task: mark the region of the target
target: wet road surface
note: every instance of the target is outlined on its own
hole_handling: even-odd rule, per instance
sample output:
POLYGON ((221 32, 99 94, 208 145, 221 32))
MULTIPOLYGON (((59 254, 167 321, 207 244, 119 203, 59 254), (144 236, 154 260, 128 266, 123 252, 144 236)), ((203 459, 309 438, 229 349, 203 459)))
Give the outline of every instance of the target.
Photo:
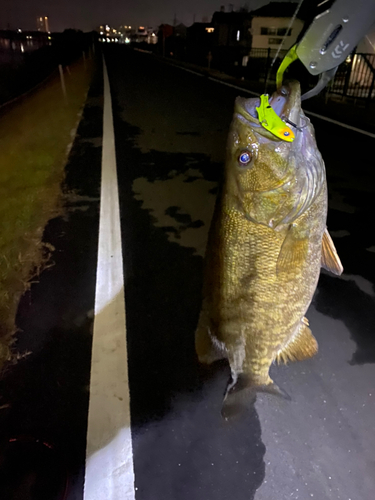
MULTIPOLYGON (((230 371, 225 361, 209 367, 199 366, 194 351, 194 332, 200 308, 203 256, 218 183, 225 158, 225 142, 237 91, 154 59, 149 55, 113 46, 105 53, 112 92, 124 262, 126 314, 135 488, 136 500, 228 500, 260 500, 300 498, 373 500, 375 488, 375 291, 375 236, 373 228, 375 177, 371 159, 374 140, 314 118, 318 144, 326 164, 329 192, 328 226, 345 269, 340 279, 323 271, 307 317, 321 349, 315 358, 283 367, 273 367, 271 377, 293 397, 291 402, 264 395, 235 423, 228 425, 221 418, 220 409, 230 371)), ((98 81, 94 84, 68 166, 66 193, 76 189, 71 212, 51 222, 44 237, 56 247, 54 268, 47 270, 21 301, 18 318, 18 349, 31 352, 5 375, 2 404, 10 404, 0 414, 4 440, 14 435, 43 436, 65 457, 71 479, 68 499, 82 499, 90 361, 92 314, 95 284, 101 144, 101 87, 98 81)))
POLYGON ((91 345, 95 290, 99 212, 102 128, 102 76, 99 70, 92 84, 66 167, 66 176, 63 186, 64 214, 50 221, 44 231, 43 240, 54 247, 51 266, 38 277, 33 279, 18 308, 15 347, 21 358, 15 366, 9 366, 0 381, 0 498, 12 500, 25 499, 65 500, 65 489, 69 494, 69 499, 81 499, 83 486, 88 403, 89 397, 91 345))

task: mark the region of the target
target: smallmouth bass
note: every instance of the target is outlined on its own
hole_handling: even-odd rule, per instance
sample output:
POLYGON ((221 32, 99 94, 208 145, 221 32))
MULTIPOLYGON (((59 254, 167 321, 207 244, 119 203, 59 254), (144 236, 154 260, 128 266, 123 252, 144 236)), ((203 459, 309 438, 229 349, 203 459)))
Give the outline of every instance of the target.
POLYGON ((324 162, 317 147, 313 126, 301 109, 300 83, 293 81, 284 85, 270 98, 269 103, 279 117, 294 125, 294 142, 283 141, 264 128, 258 120, 257 108, 261 101, 257 98, 237 98, 228 140, 225 178, 217 199, 207 244, 202 308, 196 332, 196 352, 201 363, 209 363, 222 358, 228 358, 232 380, 228 385, 223 407, 223 416, 229 416, 243 400, 260 391, 288 396, 270 379, 269 370, 272 363, 308 359, 317 352, 318 346, 305 317, 317 285, 321 266, 339 275, 343 270, 342 265, 326 228, 327 208, 327 188, 324 162))

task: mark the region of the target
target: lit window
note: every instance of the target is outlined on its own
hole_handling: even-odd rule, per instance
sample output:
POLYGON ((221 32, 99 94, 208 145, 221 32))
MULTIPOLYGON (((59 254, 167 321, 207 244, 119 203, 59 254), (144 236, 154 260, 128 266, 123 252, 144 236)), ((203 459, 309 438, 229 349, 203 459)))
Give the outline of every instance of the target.
POLYGON ((213 33, 214 32, 214 28, 212 27, 207 27, 205 28, 208 33, 213 33))
POLYGON ((237 30, 236 39, 238 41, 240 41, 240 30, 237 30))

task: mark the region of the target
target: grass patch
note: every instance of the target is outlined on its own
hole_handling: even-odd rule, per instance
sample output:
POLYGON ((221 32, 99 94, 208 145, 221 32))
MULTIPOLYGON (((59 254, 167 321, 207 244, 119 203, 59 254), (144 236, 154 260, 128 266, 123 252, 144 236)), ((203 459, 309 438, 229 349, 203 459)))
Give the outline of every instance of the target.
POLYGON ((68 98, 67 103, 63 97, 59 77, 57 76, 4 111, 0 121, 0 308, 0 370, 6 360, 11 360, 10 346, 15 327, 15 316, 19 300, 29 285, 32 274, 37 275, 46 264, 50 253, 53 249, 42 244, 43 230, 49 219, 61 211, 61 183, 64 178, 64 169, 70 144, 82 110, 92 76, 94 63, 88 60, 85 69, 81 60, 70 67, 71 74, 64 74, 68 98))

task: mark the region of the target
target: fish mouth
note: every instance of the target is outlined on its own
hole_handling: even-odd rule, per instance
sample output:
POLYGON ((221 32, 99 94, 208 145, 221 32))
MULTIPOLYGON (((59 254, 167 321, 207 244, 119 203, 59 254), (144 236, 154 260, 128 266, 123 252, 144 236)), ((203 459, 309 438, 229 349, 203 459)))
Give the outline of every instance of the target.
MULTIPOLYGON (((284 83, 280 89, 273 93, 269 99, 269 103, 277 115, 283 120, 297 128, 300 126, 301 114, 301 96, 300 85, 298 81, 293 80, 284 83)), ((258 118, 258 113, 256 108, 260 106, 260 98, 252 98, 248 99, 237 97, 235 104, 235 113, 239 119, 254 127, 262 127, 258 118)))
POLYGON ((301 93, 299 81, 293 80, 287 82, 277 91, 273 94, 269 100, 271 106, 279 117, 288 122, 297 126, 300 126, 301 103, 301 93))

